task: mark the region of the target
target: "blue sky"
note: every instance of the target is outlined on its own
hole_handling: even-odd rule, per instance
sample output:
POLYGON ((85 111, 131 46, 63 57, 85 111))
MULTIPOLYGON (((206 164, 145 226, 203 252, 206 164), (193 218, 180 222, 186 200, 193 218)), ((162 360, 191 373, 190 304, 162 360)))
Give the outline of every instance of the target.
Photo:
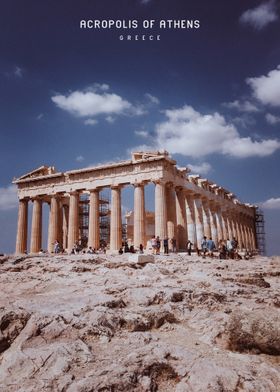
MULTIPOLYGON (((131 0, 65 0, 35 1, 5 0, 1 2, 0 25, 0 130, 1 134, 0 155, 0 252, 11 252, 14 248, 17 214, 16 196, 10 180, 43 164, 56 166, 58 170, 68 170, 94 164, 128 158, 130 151, 138 147, 167 149, 181 166, 189 165, 194 173, 198 172, 235 193, 242 202, 262 203, 265 212, 268 254, 280 254, 279 228, 280 208, 280 67, 280 10, 277 1, 235 0, 172 0, 151 1, 131 0), (138 20, 139 29, 79 29, 80 19, 109 20, 138 20), (200 29, 158 29, 158 21, 191 19, 200 21, 200 29), (118 40, 120 35, 160 34, 160 41, 118 40), (141 28, 142 21, 155 19, 155 26, 151 31, 141 28)), ((123 195, 123 204, 128 209, 132 207, 132 191, 126 190, 123 195)), ((152 189, 147 190, 148 207, 152 208, 152 189)))

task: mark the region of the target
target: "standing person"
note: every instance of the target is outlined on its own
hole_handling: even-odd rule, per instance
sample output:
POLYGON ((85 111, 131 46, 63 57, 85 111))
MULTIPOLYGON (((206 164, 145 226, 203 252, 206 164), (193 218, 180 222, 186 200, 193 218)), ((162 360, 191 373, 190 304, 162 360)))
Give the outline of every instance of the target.
POLYGON ((174 236, 171 240, 172 250, 173 253, 176 253, 177 252, 176 239, 174 236))
POLYGON ((54 253, 57 254, 60 252, 60 245, 58 241, 56 240, 54 244, 54 253))
POLYGON ((166 236, 163 241, 164 249, 164 254, 168 254, 169 253, 168 244, 168 239, 166 236))
POLYGON ((208 248, 208 243, 207 238, 208 237, 204 236, 202 241, 201 244, 201 248, 203 253, 203 257, 205 258, 208 248))
POLYGON ((158 254, 159 256, 160 252, 161 242, 159 236, 157 236, 156 239, 156 254, 158 254))
POLYGON ((144 249, 142 244, 140 244, 139 247, 139 253, 142 254, 144 253, 144 249))
POLYGON ((232 259, 233 257, 233 250, 232 241, 228 238, 226 242, 227 256, 232 259))
POLYGON ((189 239, 187 242, 187 251, 189 256, 191 256, 192 248, 193 244, 189 239))
POLYGON ((151 240, 152 252, 153 254, 157 254, 157 241, 154 235, 151 240))
POLYGON ((207 248, 209 252, 211 258, 212 257, 213 257, 214 254, 213 253, 216 247, 214 242, 211 237, 210 237, 208 241, 207 242, 207 248))

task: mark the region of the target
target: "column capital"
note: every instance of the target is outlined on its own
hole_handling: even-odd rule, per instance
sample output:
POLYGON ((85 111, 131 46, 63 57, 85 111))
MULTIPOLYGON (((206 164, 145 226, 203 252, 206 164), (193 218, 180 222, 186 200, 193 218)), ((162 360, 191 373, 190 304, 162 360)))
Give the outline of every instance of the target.
POLYGON ((132 185, 136 188, 137 187, 143 187, 149 182, 146 180, 141 181, 135 182, 130 185, 132 185))

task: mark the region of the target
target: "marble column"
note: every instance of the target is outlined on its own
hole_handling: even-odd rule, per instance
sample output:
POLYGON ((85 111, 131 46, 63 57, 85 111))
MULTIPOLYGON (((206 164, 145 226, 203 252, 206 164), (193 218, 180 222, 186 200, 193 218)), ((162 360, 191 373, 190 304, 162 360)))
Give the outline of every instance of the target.
POLYGON ((186 207, 186 203, 184 189, 181 187, 176 187, 176 209, 177 227, 178 249, 182 250, 186 249, 186 244, 188 239, 187 230, 187 224, 186 207))
POLYGON ((196 226, 195 221, 194 202, 194 198, 192 194, 187 194, 185 199, 186 205, 186 209, 187 229, 187 234, 188 240, 190 240, 195 248, 197 245, 196 226))
POLYGON ((100 243, 100 236, 99 215, 99 190, 95 189, 94 190, 90 190, 89 207, 89 221, 88 242, 88 247, 92 247, 94 249, 99 249, 100 243))
POLYGON ((226 216, 227 214, 224 206, 222 206, 221 209, 221 219, 222 235, 223 239, 226 240, 230 237, 229 236, 227 225, 227 221, 226 216))
POLYGON ((31 231, 31 235, 30 252, 33 253, 38 253, 40 250, 42 246, 42 200, 39 198, 35 198, 33 201, 32 222, 31 231))
POLYGON ((17 228, 16 249, 16 253, 18 254, 22 254, 26 252, 27 250, 27 237, 28 215, 28 200, 26 199, 21 199, 20 201, 19 199, 18 220, 17 228))
POLYGON ((171 182, 166 185, 166 195, 167 217, 167 235, 169 239, 169 249, 172 249, 172 239, 175 238, 176 242, 176 247, 178 247, 177 228, 176 207, 176 199, 175 195, 174 186, 171 182))
POLYGON ((62 226, 62 222, 60 208, 60 199, 58 195, 56 194, 51 197, 50 210, 49 220, 48 241, 48 252, 51 253, 54 251, 54 244, 56 240, 59 241, 61 240, 62 226))
POLYGON ((161 241, 161 249, 163 249, 163 239, 167 237, 167 214, 166 203, 165 184, 161 182, 156 182, 155 185, 155 235, 159 237, 161 241))
POLYGON ((110 251, 118 251, 120 248, 122 244, 122 228, 121 205, 121 189, 119 186, 115 186, 111 188, 111 211, 110 234, 110 251))
POLYGON ((220 206, 218 204, 216 207, 215 213, 216 217, 217 231, 218 243, 223 240, 224 240, 223 231, 222 219, 220 206))
POLYGON ((144 184, 142 183, 136 183, 138 184, 134 184, 134 221, 133 242, 135 247, 138 249, 141 243, 144 247, 146 246, 145 241, 145 197, 144 184))
POLYGON ((194 204, 195 218, 196 228, 197 242, 197 246, 200 250, 201 248, 201 244, 203 239, 204 233, 203 220, 202 205, 201 196, 197 194, 194 197, 194 204))
POLYGON ((215 209, 213 202, 210 202, 209 205, 209 213, 211 232, 211 236, 217 248, 218 244, 218 240, 217 223, 215 209))
POLYGON ((228 237, 231 241, 233 238, 233 231, 232 227, 231 216, 230 212, 227 212, 225 216, 226 225, 228 234, 228 237))
POLYGON ((63 220, 62 226, 63 234, 63 239, 62 243, 63 245, 63 249, 67 249, 68 247, 68 236, 69 218, 69 205, 64 204, 62 208, 63 220))
POLYGON ((79 192, 75 191, 77 192, 71 192, 70 194, 69 209, 69 217, 68 238, 68 252, 71 252, 76 242, 78 242, 79 238, 79 199, 80 197, 79 192))
POLYGON ((208 240, 211 236, 212 239, 211 227, 210 220, 209 203, 207 199, 203 198, 202 201, 202 210, 203 220, 204 230, 204 234, 207 238, 208 240))

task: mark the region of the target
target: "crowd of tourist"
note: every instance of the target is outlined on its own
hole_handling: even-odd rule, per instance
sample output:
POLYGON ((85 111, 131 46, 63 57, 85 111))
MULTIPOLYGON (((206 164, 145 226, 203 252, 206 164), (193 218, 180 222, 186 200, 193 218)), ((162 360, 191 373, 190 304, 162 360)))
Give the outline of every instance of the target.
MULTIPOLYGON (((221 239, 216 245, 211 237, 208 238, 204 236, 200 245, 200 247, 196 246, 189 240, 185 243, 185 249, 180 249, 180 252, 185 250, 190 257, 194 253, 204 258, 207 257, 217 257, 220 259, 233 259, 237 260, 243 258, 248 260, 253 256, 252 252, 245 249, 242 256, 239 251, 239 245, 237 239, 234 237, 225 241, 221 239)), ((177 253, 177 242, 175 237, 169 240, 170 239, 166 237, 160 240, 159 236, 153 236, 150 241, 150 247, 153 255, 158 255, 163 254, 168 256, 169 252, 177 253)), ((71 250, 70 254, 98 254, 102 253, 105 254, 107 249, 107 243, 103 242, 100 247, 96 249, 90 246, 88 248, 84 248, 79 242, 76 242, 71 250)), ((142 243, 137 249, 133 244, 129 245, 128 241, 124 241, 118 252, 120 255, 126 253, 135 253, 144 254, 144 247, 142 243)), ((53 247, 53 254, 65 253, 65 251, 57 239, 53 247)), ((41 254, 45 253, 42 248, 39 253, 41 254)))

